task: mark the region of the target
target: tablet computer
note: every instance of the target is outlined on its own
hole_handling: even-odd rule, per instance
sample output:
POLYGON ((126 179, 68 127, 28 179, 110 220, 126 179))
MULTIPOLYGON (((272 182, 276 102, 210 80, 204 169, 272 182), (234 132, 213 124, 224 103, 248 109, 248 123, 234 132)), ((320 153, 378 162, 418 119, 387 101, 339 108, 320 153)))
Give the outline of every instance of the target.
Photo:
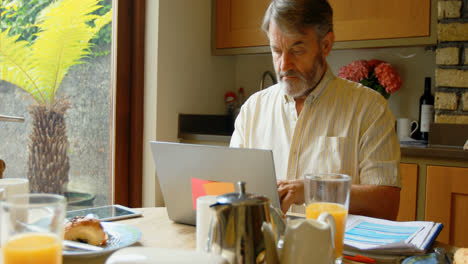
POLYGON ((130 218, 142 216, 142 213, 136 210, 129 208, 125 206, 119 205, 110 205, 98 207, 82 209, 77 210, 67 211, 66 215, 66 219, 68 220, 76 216, 85 216, 89 215, 93 217, 97 218, 102 221, 112 221, 130 218))

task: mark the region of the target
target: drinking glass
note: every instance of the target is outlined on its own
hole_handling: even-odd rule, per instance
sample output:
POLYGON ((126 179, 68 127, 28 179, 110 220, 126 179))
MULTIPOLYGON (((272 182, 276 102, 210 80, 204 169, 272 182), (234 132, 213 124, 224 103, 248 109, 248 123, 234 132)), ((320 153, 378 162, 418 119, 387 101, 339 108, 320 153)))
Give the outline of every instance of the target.
POLYGON ((342 259, 345 227, 346 223, 346 217, 348 212, 351 181, 351 177, 345 174, 329 173, 312 173, 305 175, 305 186, 306 218, 311 219, 317 219, 321 213, 326 212, 332 215, 334 218, 336 226, 336 230, 334 239, 335 243, 335 255, 336 263, 341 263, 342 259))
POLYGON ((65 197, 53 194, 23 194, 8 197, 1 206, 3 264, 14 264, 18 263, 27 264, 62 264, 62 242, 64 230, 65 208, 65 197))

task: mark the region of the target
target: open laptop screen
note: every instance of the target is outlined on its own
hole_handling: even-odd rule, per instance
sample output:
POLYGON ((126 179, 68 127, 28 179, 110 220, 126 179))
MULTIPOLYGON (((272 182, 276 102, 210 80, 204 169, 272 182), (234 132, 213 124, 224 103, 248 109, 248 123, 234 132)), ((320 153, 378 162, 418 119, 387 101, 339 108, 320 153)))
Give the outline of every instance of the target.
POLYGON ((156 172, 170 219, 176 222, 195 225, 196 213, 193 207, 191 178, 212 181, 235 183, 239 181, 246 181, 246 192, 260 194, 269 198, 273 206, 280 207, 279 196, 278 196, 272 150, 268 150, 233 148, 218 146, 201 145, 150 141, 156 168, 156 172))

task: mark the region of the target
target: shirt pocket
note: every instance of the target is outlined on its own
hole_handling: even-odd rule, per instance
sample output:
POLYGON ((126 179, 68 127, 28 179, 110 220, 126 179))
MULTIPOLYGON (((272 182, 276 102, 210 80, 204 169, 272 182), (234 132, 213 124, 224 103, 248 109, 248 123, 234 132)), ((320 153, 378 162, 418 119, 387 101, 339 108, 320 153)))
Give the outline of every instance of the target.
POLYGON ((349 140, 344 137, 332 137, 320 136, 317 140, 314 148, 311 150, 312 162, 310 162, 310 167, 307 172, 310 173, 345 173, 349 172, 346 165, 348 162, 345 157, 349 157, 352 153, 349 149, 349 140))

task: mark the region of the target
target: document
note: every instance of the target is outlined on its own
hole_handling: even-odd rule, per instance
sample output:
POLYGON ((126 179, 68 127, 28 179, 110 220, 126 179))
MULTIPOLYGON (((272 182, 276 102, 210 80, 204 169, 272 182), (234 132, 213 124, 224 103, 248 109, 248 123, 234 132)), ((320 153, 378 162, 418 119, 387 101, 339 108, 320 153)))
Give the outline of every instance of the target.
POLYGON ((348 215, 346 223, 346 228, 344 241, 345 249, 351 252, 393 255, 407 255, 422 254, 426 252, 432 244, 443 227, 442 223, 436 223, 428 221, 421 221, 399 222, 380 219, 355 215, 348 215))

